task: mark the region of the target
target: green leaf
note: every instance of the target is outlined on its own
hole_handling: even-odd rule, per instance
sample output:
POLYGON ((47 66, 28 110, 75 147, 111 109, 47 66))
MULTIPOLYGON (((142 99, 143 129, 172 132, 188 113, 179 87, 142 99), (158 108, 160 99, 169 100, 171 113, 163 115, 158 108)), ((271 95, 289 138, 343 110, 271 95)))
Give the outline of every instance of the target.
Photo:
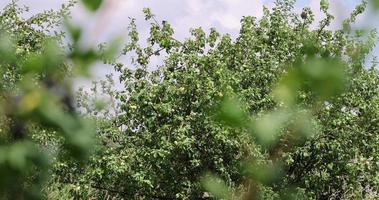
POLYGON ((320 3, 320 9, 325 12, 327 11, 329 7, 329 3, 328 0, 321 0, 320 3))
POLYGON ((66 17, 64 23, 64 24, 70 36, 74 43, 75 45, 78 42, 82 34, 82 29, 80 27, 76 26, 70 22, 66 17))
POLYGON ((0 64, 4 62, 7 63, 11 63, 15 61, 16 59, 16 53, 15 55, 16 49, 14 42, 9 35, 1 33, 0 36, 0 64))
POLYGON ((253 134, 257 139, 260 144, 264 146, 270 146, 275 143, 278 139, 278 137, 283 129, 286 127, 286 123, 289 121, 292 116, 292 111, 287 109, 282 109, 284 110, 280 110, 273 112, 269 113, 259 118, 254 122, 253 127, 253 134))
POLYGON ((122 43, 122 39, 120 38, 116 38, 112 40, 108 46, 106 46, 106 49, 103 49, 103 56, 105 60, 112 60, 116 58, 116 56, 120 49, 122 43))
POLYGON ((81 1, 85 6, 85 7, 91 11, 95 11, 99 9, 102 4, 102 0, 81 0, 81 1))
POLYGON ((203 187, 213 195, 219 199, 223 199, 225 200, 232 199, 232 193, 229 187, 227 186, 223 180, 215 176, 211 175, 207 175, 203 178, 202 179, 202 183, 203 187))
POLYGON ((253 163, 248 164, 250 165, 243 166, 244 168, 244 172, 255 180, 265 184, 271 184, 275 182, 281 178, 284 174, 283 167, 280 163, 278 164, 273 164, 253 163))
POLYGON ((218 116, 218 119, 226 124, 230 126, 234 126, 239 127, 244 126, 246 121, 248 117, 247 113, 242 109, 242 104, 236 98, 232 97, 225 97, 222 102, 220 106, 220 112, 218 116))
POLYGON ((374 8, 374 9, 378 10, 379 8, 379 0, 372 0, 372 4, 374 8))

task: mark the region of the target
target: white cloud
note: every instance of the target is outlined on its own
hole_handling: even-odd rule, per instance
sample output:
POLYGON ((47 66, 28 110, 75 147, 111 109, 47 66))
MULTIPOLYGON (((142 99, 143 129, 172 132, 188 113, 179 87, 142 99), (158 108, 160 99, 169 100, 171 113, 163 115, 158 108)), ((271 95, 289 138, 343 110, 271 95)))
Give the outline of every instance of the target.
POLYGON ((213 19, 217 21, 224 27, 231 30, 238 30, 240 27, 240 21, 243 15, 244 16, 251 15, 257 17, 261 17, 263 13, 262 9, 263 5, 263 3, 259 0, 252 1, 240 0, 229 0, 221 1, 222 0, 218 1, 224 3, 224 10, 220 12, 214 14, 213 19))

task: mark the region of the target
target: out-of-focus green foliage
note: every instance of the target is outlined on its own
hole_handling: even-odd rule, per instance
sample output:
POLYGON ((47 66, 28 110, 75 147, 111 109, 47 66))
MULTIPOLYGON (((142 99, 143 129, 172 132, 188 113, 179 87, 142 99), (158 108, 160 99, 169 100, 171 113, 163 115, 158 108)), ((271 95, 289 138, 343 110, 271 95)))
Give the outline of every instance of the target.
POLYGON ((371 1, 372 3, 374 8, 377 9, 379 8, 379 1, 377 0, 373 0, 371 1))
MULTIPOLYGON (((205 31, 200 28, 191 29, 191 36, 181 42, 174 38, 174 30, 167 21, 159 22, 149 9, 144 9, 145 20, 152 25, 146 43, 141 41, 135 20, 131 18, 128 43, 124 45, 118 57, 113 57, 119 46, 119 41, 99 45, 100 51, 81 48, 82 31, 67 19, 64 23, 72 42, 68 50, 61 43, 62 33, 47 32, 55 26, 34 28, 19 16, 21 11, 13 4, 6 8, 0 16, 6 34, 0 37, 1 96, 0 145, 0 186, 4 195, 11 199, 34 197, 42 193, 46 199, 175 199, 217 198, 222 199, 377 199, 379 187, 378 176, 378 156, 379 74, 375 66, 365 66, 366 60, 376 41, 376 31, 352 30, 352 25, 367 5, 366 1, 357 6, 340 30, 330 30, 329 26, 334 18, 328 11, 329 1, 320 0, 320 7, 325 16, 316 28, 312 27, 315 17, 308 7, 297 13, 292 1, 277 1, 273 9, 264 8, 264 16, 259 19, 247 16, 241 20, 241 31, 235 40, 214 30, 205 31), (94 84, 90 91, 79 90, 76 103, 84 117, 94 119, 92 124, 79 116, 72 105, 70 88, 66 78, 69 73, 85 75, 89 66, 100 58, 120 73, 119 80, 123 87, 115 91, 113 76, 94 84), (91 149, 93 153, 88 161, 79 163, 76 158, 82 158, 91 149), (130 64, 120 62, 125 56, 132 56, 130 64), (14 31, 13 20, 24 25, 14 31), (90 139, 100 141, 90 148, 90 139), (89 134, 96 127, 96 136, 89 134)), ((64 6, 65 11, 44 13, 37 24, 60 24, 67 10, 64 6)), ((102 1, 80 1, 91 10, 99 9, 102 1)))
POLYGON ((19 8, 15 1, 11 1, 0 13, 0 28, 1 32, 0 39, 0 77, 0 134, 0 199, 40 199, 42 195, 42 187, 48 176, 52 161, 58 156, 69 155, 80 161, 88 157, 93 141, 94 132, 92 123, 78 115, 74 108, 70 85, 66 79, 69 72, 76 68, 74 60, 86 60, 85 56, 72 56, 66 55, 62 40, 64 36, 63 32, 54 31, 62 24, 63 18, 69 14, 69 9, 73 6, 72 2, 63 6, 59 11, 49 11, 35 15, 26 19, 22 17, 27 8, 19 8), (60 137, 64 140, 58 146, 54 146, 59 151, 53 152, 35 143, 36 139, 44 135, 47 129, 54 137, 60 137))
POLYGON ((98 10, 102 4, 103 1, 101 0, 81 0, 81 1, 89 10, 94 11, 98 10))

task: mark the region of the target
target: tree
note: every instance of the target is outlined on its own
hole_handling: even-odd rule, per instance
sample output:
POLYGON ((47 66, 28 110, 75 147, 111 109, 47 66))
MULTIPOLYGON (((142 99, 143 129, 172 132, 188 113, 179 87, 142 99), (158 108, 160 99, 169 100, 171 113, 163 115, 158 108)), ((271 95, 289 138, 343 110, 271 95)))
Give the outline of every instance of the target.
MULTIPOLYGON (((111 45, 100 44, 98 50, 80 48, 81 29, 66 21, 66 26, 72 41, 68 48, 60 43, 61 33, 48 34, 52 27, 32 28, 42 24, 59 24, 64 11, 46 13, 27 20, 21 19, 15 2, 0 14, 1 27, 9 36, 1 36, 0 52, 1 94, 1 132, 6 132, 0 138, 0 197, 16 199, 26 198, 81 199, 131 198, 140 199, 187 199, 208 197, 254 199, 364 199, 377 198, 377 136, 379 113, 378 72, 374 64, 365 68, 365 60, 375 44, 376 31, 352 30, 351 25, 365 9, 367 2, 363 1, 344 22, 342 29, 333 31, 328 28, 334 17, 328 13, 328 1, 321 1, 321 10, 326 15, 317 28, 310 28, 315 19, 309 8, 304 8, 300 14, 294 11, 294 1, 278 1, 273 9, 264 8, 264 15, 260 20, 249 16, 242 18, 240 33, 235 40, 228 35, 222 35, 214 29, 206 31, 200 28, 191 29, 191 37, 183 41, 173 38, 174 31, 167 21, 159 22, 149 9, 144 9, 146 21, 151 24, 149 37, 146 44, 140 41, 136 25, 133 19, 129 25, 130 42, 124 45, 116 58, 110 56, 118 46, 116 39, 111 45), (112 89, 113 80, 109 76, 91 89, 95 94, 104 93, 111 98, 113 112, 98 110, 100 103, 79 95, 79 107, 86 111, 84 118, 75 111, 69 87, 65 79, 75 69, 84 70, 100 58, 121 73, 119 81, 125 86, 120 92, 112 89), (84 159, 89 152, 95 126, 98 141, 89 160, 84 159), (116 59, 131 54, 131 67, 116 59), (163 63, 154 69, 150 61, 156 55, 163 63), (51 173, 46 185, 46 170, 51 173), (87 118, 93 119, 96 124, 88 123, 87 118), (15 22, 21 26, 10 27, 15 22)), ((83 5, 94 11, 101 6, 101 1, 82 0, 83 5)))
POLYGON ((367 198, 371 195, 376 195, 376 176, 375 159, 371 153, 376 151, 376 142, 373 138, 377 129, 378 71, 373 67, 364 67, 364 60, 375 44, 375 32, 354 31, 349 27, 364 10, 367 2, 358 5, 349 18, 345 20, 343 29, 334 31, 327 29, 334 17, 328 13, 328 3, 321 0, 321 9, 326 16, 315 30, 309 27, 315 21, 309 8, 304 8, 301 14, 294 12, 294 1, 278 1, 272 10, 265 8, 263 17, 259 20, 250 16, 242 18, 240 34, 235 41, 228 35, 221 36, 214 28, 207 32, 199 28, 191 29, 191 37, 182 42, 172 37, 174 31, 166 21, 160 23, 148 8, 144 10, 147 22, 151 23, 150 35, 144 48, 140 43, 137 29, 133 19, 129 27, 130 43, 126 44, 120 55, 134 55, 131 67, 117 61, 108 61, 121 73, 120 80, 124 87, 116 96, 121 108, 120 115, 105 125, 109 128, 101 128, 100 132, 104 145, 92 161, 83 179, 86 185, 104 193, 120 197, 171 198, 195 198, 206 194, 199 181, 200 177, 208 171, 221 177, 228 187, 236 188, 247 183, 247 177, 255 175, 241 173, 242 162, 250 160, 265 165, 276 161, 285 162, 281 178, 269 184, 258 183, 262 198, 284 198, 287 187, 297 187, 306 193, 307 198, 367 198), (313 133, 308 141, 289 138, 295 125, 280 127, 286 123, 301 125, 298 132, 313 133), (157 69, 151 69, 150 60, 155 55, 164 61, 157 69), (252 118, 257 120, 258 126, 248 129, 252 118), (318 124, 320 128, 308 130, 312 124, 318 124), (313 117, 306 121, 308 110, 313 117), (276 91, 277 84, 286 86, 276 91), (265 124, 261 130, 259 124, 265 124), (227 126, 220 120, 232 126, 227 126))

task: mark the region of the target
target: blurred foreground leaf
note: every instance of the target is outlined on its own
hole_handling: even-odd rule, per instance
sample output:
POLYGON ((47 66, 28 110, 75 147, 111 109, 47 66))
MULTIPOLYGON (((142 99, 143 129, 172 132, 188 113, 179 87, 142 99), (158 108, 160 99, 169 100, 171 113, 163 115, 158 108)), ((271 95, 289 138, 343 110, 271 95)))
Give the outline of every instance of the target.
POLYGON ((203 177, 202 181, 204 188, 208 191, 215 197, 218 199, 229 200, 232 198, 232 192, 229 187, 225 184, 223 180, 216 177, 212 175, 207 175, 203 177))
POLYGON ((102 4, 103 0, 81 0, 81 1, 86 7, 88 9, 91 11, 95 11, 99 9, 102 4))

